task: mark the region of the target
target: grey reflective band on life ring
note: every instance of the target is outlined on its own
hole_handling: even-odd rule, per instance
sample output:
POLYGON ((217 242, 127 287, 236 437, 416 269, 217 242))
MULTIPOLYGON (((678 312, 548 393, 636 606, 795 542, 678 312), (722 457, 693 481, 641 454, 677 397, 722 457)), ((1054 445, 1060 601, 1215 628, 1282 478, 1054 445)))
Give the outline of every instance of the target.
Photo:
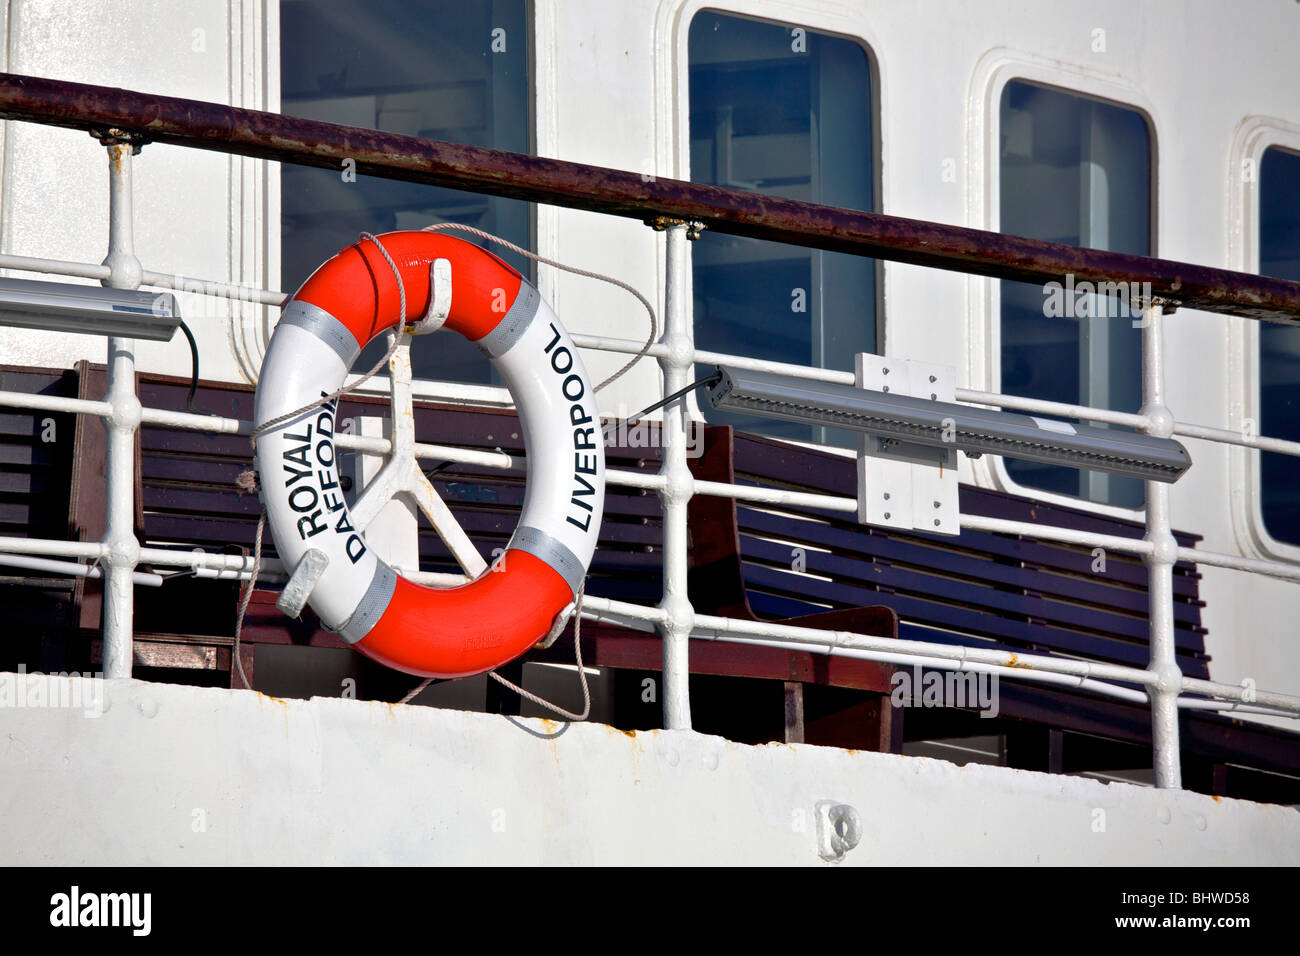
POLYGON ((533 555, 556 571, 568 584, 575 596, 586 575, 586 569, 572 551, 560 541, 539 528, 522 526, 517 528, 506 549, 517 549, 533 555))
POLYGON ((490 358, 498 358, 510 349, 519 339, 527 329, 537 312, 540 302, 540 293, 525 279, 521 279, 519 290, 513 304, 497 326, 485 336, 473 343, 490 358))
POLYGON ((335 317, 317 306, 295 299, 284 308, 279 324, 296 326, 317 337, 339 355, 345 367, 349 370, 360 353, 361 349, 352 333, 335 317))
POLYGON ((336 631, 350 644, 355 644, 362 640, 373 628, 387 609, 394 593, 397 575, 383 560, 377 560, 375 572, 370 584, 365 593, 350 617, 336 631))

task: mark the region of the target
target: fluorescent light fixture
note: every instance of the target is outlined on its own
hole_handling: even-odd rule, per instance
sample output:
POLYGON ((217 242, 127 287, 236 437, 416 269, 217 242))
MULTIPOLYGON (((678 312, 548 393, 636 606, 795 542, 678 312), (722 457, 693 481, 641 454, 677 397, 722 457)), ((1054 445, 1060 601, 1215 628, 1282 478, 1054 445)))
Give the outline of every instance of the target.
POLYGON ((1041 419, 1028 415, 931 400, 850 386, 804 380, 768 373, 720 367, 720 379, 708 392, 714 408, 783 420, 856 430, 890 442, 944 449, 957 449, 975 457, 984 453, 1173 483, 1191 466, 1190 456, 1180 442, 1125 430, 1041 419))
POLYGON ((24 328, 97 334, 160 341, 170 341, 182 319, 175 298, 171 293, 129 290, 9 278, 0 278, 0 324, 24 328))

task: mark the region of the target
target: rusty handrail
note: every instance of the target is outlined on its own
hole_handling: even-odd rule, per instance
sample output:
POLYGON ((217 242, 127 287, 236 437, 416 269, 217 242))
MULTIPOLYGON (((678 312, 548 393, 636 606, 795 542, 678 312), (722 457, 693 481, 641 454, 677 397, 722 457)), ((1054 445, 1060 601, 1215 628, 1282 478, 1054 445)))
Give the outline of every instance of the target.
POLYGON ((1031 239, 987 231, 814 204, 613 169, 393 134, 211 103, 0 72, 0 117, 97 132, 115 128, 140 139, 338 170, 345 159, 353 160, 359 173, 647 220, 662 217, 702 221, 712 231, 999 278, 1040 283, 1074 276, 1075 281, 1149 283, 1153 294, 1187 308, 1300 325, 1300 283, 1235 271, 1031 239))

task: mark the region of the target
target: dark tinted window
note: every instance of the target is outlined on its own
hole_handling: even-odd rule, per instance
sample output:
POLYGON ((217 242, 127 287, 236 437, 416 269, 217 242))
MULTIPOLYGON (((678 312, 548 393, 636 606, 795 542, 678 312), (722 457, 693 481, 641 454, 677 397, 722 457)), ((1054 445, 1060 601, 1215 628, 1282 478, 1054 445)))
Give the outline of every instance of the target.
MULTIPOLYGON (((282 113, 354 126, 526 153, 531 151, 527 28, 524 0, 364 0, 283 0, 281 7, 282 113)), ((360 176, 349 182, 343 173, 285 164, 282 168, 282 287, 294 290, 321 264, 365 231, 375 234, 449 220, 475 225, 527 248, 531 245, 531 210, 526 203, 453 190, 360 176)), ((416 377, 488 384, 493 380, 490 366, 477 349, 453 333, 441 332, 414 340, 411 357, 416 377)), ((369 369, 384 355, 383 343, 376 343, 358 360, 357 367, 369 369)), ((530 262, 494 246, 493 251, 530 276, 530 262)))
MULTIPOLYGON (((874 164, 871 65, 858 43, 791 25, 767 23, 705 11, 696 15, 689 30, 690 174, 694 181, 765 194, 864 210, 874 209, 874 164)), ((851 371, 855 352, 876 352, 876 274, 873 260, 768 242, 736 238, 706 231, 692 246, 696 345, 703 349, 851 371)), ((711 419, 783 437, 852 443, 851 436, 788 423, 713 413, 711 419)))
MULTIPOLYGON (((1272 147, 1264 152, 1260 170, 1260 273, 1300 282, 1300 155, 1272 147)), ((1260 435, 1300 442, 1300 329, 1262 321, 1259 325, 1260 435)), ((1261 505, 1265 526, 1272 538, 1300 545, 1300 458, 1261 451, 1261 505)))
MULTIPOLYGON (((1151 150, 1149 132, 1140 112, 1062 91, 1013 80, 1004 88, 1000 110, 1000 230, 1006 233, 1094 248, 1146 255, 1151 251, 1151 150)), ((1008 394, 1136 413, 1141 405, 1141 330, 1134 327, 1136 302, 1117 296, 1093 295, 1085 285, 1077 293, 1068 282, 1051 289, 1038 285, 1005 281, 1001 285, 1001 391, 1008 394)), ((1013 480, 1030 487, 1130 507, 1141 507, 1145 493, 1140 480, 1006 459, 1006 467, 1013 480)))

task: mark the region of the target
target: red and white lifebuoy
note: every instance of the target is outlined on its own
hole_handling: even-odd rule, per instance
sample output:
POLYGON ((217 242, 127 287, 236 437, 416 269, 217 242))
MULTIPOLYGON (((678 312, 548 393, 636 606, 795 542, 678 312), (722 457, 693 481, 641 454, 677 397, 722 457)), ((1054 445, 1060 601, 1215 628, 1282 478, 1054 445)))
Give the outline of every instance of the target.
MULTIPOLYGON (((564 327, 533 286, 501 260, 471 243, 429 232, 395 232, 378 237, 401 272, 406 294, 406 322, 424 317, 431 298, 430 266, 440 258, 450 262, 453 292, 445 326, 477 344, 502 376, 516 403, 527 457, 527 485, 519 524, 499 564, 464 586, 444 589, 424 587, 404 580, 375 555, 353 523, 341 489, 334 441, 337 402, 320 406, 264 433, 257 441, 256 458, 264 502, 277 553, 291 570, 311 548, 324 552, 329 562, 308 601, 323 622, 365 655, 407 673, 435 677, 460 677, 488 671, 514 658, 547 635, 555 618, 574 600, 596 547, 604 500, 604 445, 595 399, 586 371, 564 327)), ((340 388, 362 348, 396 323, 400 296, 394 271, 373 241, 347 248, 319 268, 286 304, 265 356, 255 400, 255 423, 269 422, 340 388)))

